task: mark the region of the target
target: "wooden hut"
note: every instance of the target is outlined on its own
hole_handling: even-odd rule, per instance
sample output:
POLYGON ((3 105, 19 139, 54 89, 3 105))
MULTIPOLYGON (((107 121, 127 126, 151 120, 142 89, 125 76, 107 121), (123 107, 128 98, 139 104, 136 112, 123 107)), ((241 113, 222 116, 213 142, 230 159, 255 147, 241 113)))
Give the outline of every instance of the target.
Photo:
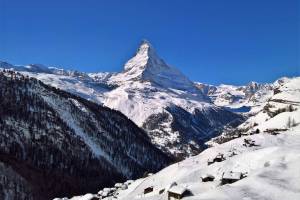
POLYGON ((215 162, 221 162, 225 160, 225 159, 224 155, 219 153, 217 156, 212 159, 210 157, 210 160, 209 158, 207 162, 209 166, 210 165, 213 164, 215 162))
POLYGON ((168 200, 178 200, 182 198, 188 191, 186 188, 181 186, 176 185, 172 187, 168 190, 168 200))
POLYGON ((214 163, 214 160, 212 159, 208 159, 207 162, 208 165, 210 165, 214 163))
POLYGON ((203 183, 204 182, 214 181, 215 177, 209 174, 208 174, 206 175, 205 175, 201 177, 203 183))
POLYGON ((153 192, 153 186, 151 186, 144 189, 144 194, 146 194, 152 192, 153 192))
POLYGON ((213 161, 216 162, 221 162, 225 160, 224 155, 222 154, 218 154, 214 159, 213 161))
POLYGON ((228 172, 224 172, 222 176, 221 183, 224 184, 228 184, 233 183, 241 179, 243 178, 241 177, 243 177, 241 172, 234 172, 230 171, 228 172))

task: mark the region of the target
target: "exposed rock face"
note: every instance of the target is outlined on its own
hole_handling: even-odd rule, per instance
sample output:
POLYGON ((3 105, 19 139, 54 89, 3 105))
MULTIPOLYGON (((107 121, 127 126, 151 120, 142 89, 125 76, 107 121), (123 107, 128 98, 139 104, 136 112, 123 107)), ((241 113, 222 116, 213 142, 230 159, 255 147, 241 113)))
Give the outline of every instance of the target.
POLYGON ((147 171, 156 171, 167 165, 172 160, 152 145, 146 133, 121 113, 99 105, 61 90, 48 86, 33 78, 27 78, 13 72, 0 73, 0 195, 0 199, 50 199, 54 197, 67 196, 89 192, 94 192, 104 186, 108 186, 128 178, 136 178, 141 176, 147 171))
POLYGON ((214 108, 208 107, 202 110, 195 109, 195 112, 191 113, 178 106, 172 105, 174 106, 167 107, 165 111, 161 113, 152 115, 144 122, 143 127, 144 129, 148 130, 150 136, 154 143, 158 144, 162 150, 168 152, 168 149, 176 149, 176 151, 170 152, 180 160, 189 154, 197 154, 206 147, 204 143, 222 131, 225 125, 232 127, 236 126, 243 122, 243 118, 228 111, 218 108, 214 108), (166 140, 166 136, 172 139, 166 140), (169 131, 171 128, 172 132, 169 131))

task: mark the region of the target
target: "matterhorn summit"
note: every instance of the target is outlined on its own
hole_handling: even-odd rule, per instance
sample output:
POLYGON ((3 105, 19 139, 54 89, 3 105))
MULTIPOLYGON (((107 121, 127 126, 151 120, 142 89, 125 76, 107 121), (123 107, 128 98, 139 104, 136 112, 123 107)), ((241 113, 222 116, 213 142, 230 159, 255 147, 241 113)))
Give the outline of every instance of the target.
POLYGON ((156 62, 156 64, 163 63, 163 62, 157 55, 152 45, 147 40, 143 40, 140 45, 134 57, 129 60, 125 65, 124 67, 125 71, 130 70, 134 68, 138 67, 142 68, 143 66, 145 68, 149 62, 156 62))
POLYGON ((134 57, 127 62, 124 67, 124 71, 111 78, 110 80, 115 83, 126 81, 148 81, 152 83, 166 88, 185 89, 189 89, 190 90, 195 88, 193 82, 191 81, 178 70, 166 64, 157 54, 155 50, 151 44, 147 40, 143 40, 140 45, 134 57))

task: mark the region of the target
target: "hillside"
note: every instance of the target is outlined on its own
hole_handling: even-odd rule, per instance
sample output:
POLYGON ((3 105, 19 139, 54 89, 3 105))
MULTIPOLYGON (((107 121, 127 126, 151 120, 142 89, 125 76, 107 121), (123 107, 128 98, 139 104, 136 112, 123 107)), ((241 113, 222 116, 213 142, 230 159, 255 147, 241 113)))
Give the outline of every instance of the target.
POLYGON ((299 109, 300 103, 300 80, 299 76, 294 78, 282 78, 274 82, 272 85, 273 88, 272 95, 270 91, 265 101, 260 101, 259 105, 254 108, 255 112, 250 113, 248 119, 237 127, 233 129, 230 128, 226 130, 219 136, 211 140, 212 141, 220 142, 229 140, 243 134, 243 135, 264 132, 275 133, 278 131, 283 131, 297 124, 296 120, 300 119, 300 113, 299 109))
MULTIPOLYGON (((145 178, 138 179, 128 186, 128 189, 118 189, 117 192, 113 192, 109 195, 121 200, 160 200, 167 199, 168 191, 174 192, 186 191, 183 195, 183 200, 199 200, 203 199, 220 200, 263 199, 267 200, 300 199, 300 171, 299 171, 300 159, 300 77, 294 78, 287 78, 279 80, 274 94, 265 102, 261 110, 252 116, 245 122, 240 125, 235 131, 225 133, 218 137, 208 142, 209 148, 199 154, 167 167, 157 173, 145 178), (145 195, 145 189, 149 192, 145 195)), ((72 198, 72 200, 77 200, 88 199, 92 197, 96 198, 108 196, 101 189, 98 194, 89 194, 72 198)))
POLYGON ((170 163, 171 159, 153 146, 146 133, 121 113, 99 105, 72 94, 44 84, 36 79, 27 77, 13 71, 0 71, 0 192, 0 199, 48 199, 58 196, 72 195, 95 191, 100 187, 112 185, 117 181, 140 177, 146 172, 153 172, 158 170, 170 163))

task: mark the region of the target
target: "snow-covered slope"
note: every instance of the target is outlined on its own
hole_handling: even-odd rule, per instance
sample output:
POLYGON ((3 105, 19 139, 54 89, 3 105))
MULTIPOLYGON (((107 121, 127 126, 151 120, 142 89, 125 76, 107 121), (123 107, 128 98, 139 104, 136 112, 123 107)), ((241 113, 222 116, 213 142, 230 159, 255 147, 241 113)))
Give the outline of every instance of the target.
POLYGON ((263 104, 264 107, 255 115, 251 117, 244 123, 239 126, 240 129, 244 129, 250 132, 258 129, 260 131, 265 131, 273 129, 287 129, 295 124, 300 123, 300 76, 295 78, 284 78, 280 79, 274 83, 275 91, 273 95, 263 104))
POLYGON ((42 65, 18 66, 13 66, 5 63, 0 66, 7 68, 13 67, 18 70, 27 75, 35 77, 44 82, 53 86, 76 94, 88 99, 104 105, 113 109, 119 110, 147 132, 152 142, 164 151, 179 158, 197 154, 203 149, 204 143, 212 137, 216 136, 225 125, 237 125, 243 120, 242 117, 227 110, 212 104, 209 98, 198 89, 193 82, 176 69, 166 64, 156 53, 153 47, 147 41, 143 41, 137 51, 134 57, 129 60, 125 65, 123 71, 119 73, 95 73, 88 74, 76 72, 60 70, 53 67, 46 69, 42 65))
POLYGON ((141 180, 137 180, 137 185, 124 191, 120 191, 119 199, 128 200, 141 199, 150 200, 167 199, 167 191, 159 195, 159 191, 164 188, 168 189, 169 185, 175 182, 180 186, 189 190, 191 194, 183 198, 187 200, 199 200, 203 199, 220 200, 263 199, 269 200, 296 199, 300 199, 300 173, 299 169, 300 161, 300 133, 299 126, 296 130, 288 131, 275 136, 265 133, 239 138, 215 147, 209 148, 197 156, 187 159, 182 162, 174 164, 166 168, 154 175, 141 180), (246 177, 241 180, 231 184, 221 185, 222 174, 230 171, 243 173, 246 177), (226 160, 208 165, 207 161, 213 158, 220 153, 224 154, 226 160), (201 176, 212 175, 215 179, 211 182, 202 182, 201 176), (257 146, 249 147, 243 145, 246 138, 255 142, 257 146), (153 187, 155 191, 144 195, 144 189, 148 187, 153 187))
POLYGON ((30 199, 36 199, 40 200, 49 199, 58 196, 70 195, 75 193, 79 194, 90 191, 94 191, 100 187, 111 185, 126 178, 140 177, 147 171, 156 171, 169 164, 172 160, 153 145, 146 133, 120 112, 94 103, 75 95, 49 86, 34 78, 29 78, 13 71, 0 72, 0 199, 30 199))
MULTIPOLYGON (((190 192, 183 193, 183 200, 248 200, 261 199, 270 200, 293 199, 300 199, 300 172, 299 168, 300 164, 300 77, 288 79, 286 77, 275 82, 274 86, 277 84, 275 92, 265 104, 265 108, 253 115, 245 122, 239 126, 239 134, 228 136, 225 138, 208 142, 211 147, 202 152, 198 155, 172 165, 153 175, 136 180, 126 189, 120 189, 110 194, 115 196, 115 199, 126 200, 163 200, 167 199, 168 191, 178 191, 185 189, 190 192), (238 178, 232 183, 227 183, 228 173, 231 178, 238 178), (145 188, 153 188, 152 192, 144 194, 145 188), (207 176, 214 179, 206 182, 202 180, 207 176)), ((103 194, 101 190, 99 194, 90 195, 90 197, 98 198, 103 194)), ((79 196, 72 199, 76 200, 83 199, 79 196)))
POLYGON ((276 133, 276 131, 285 130, 300 122, 300 112, 299 108, 300 104, 300 77, 293 78, 282 78, 276 81, 272 85, 273 89, 272 94, 268 94, 268 98, 264 101, 261 101, 259 105, 255 109, 257 111, 250 113, 247 120, 236 128, 232 129, 233 128, 226 129, 221 135, 217 137, 212 139, 211 142, 216 142, 220 143, 227 141, 240 135, 247 135, 256 133, 265 132, 276 133))
MULTIPOLYGON (((163 200, 167 199, 167 192, 171 186, 171 191, 185 189, 190 191, 184 194, 183 200, 247 200, 262 199, 267 200, 296 199, 300 199, 300 172, 299 168, 300 164, 300 77, 294 78, 286 78, 280 79, 273 84, 275 92, 270 96, 269 100, 265 102, 263 108, 243 123, 234 131, 229 134, 223 134, 207 143, 212 146, 198 155, 172 165, 151 176, 135 180, 127 189, 118 189, 110 194, 116 199, 125 200, 163 200), (231 174, 231 178, 240 177, 240 172, 243 178, 233 183, 225 183, 226 179, 226 175, 231 174), (213 180, 205 182, 201 179, 207 177, 213 177, 213 180), (152 192, 144 194, 145 188, 153 188, 152 192)), ((94 198, 100 198, 103 193, 101 190, 99 194, 88 194, 94 198)), ((82 200, 82 197, 78 196, 71 199, 82 200)))

